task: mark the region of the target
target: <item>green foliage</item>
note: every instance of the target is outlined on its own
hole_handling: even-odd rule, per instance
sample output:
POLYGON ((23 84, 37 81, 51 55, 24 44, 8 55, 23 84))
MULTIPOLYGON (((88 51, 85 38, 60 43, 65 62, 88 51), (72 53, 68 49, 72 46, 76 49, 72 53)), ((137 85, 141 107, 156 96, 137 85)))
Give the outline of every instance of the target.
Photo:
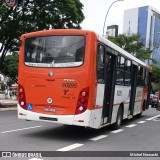
POLYGON ((155 60, 150 57, 152 52, 150 49, 143 49, 144 45, 141 41, 140 43, 140 36, 138 35, 134 35, 126 36, 123 34, 118 35, 120 36, 115 37, 109 36, 109 38, 108 39, 119 46, 120 47, 124 49, 126 51, 137 57, 139 59, 143 61, 148 60, 148 61, 152 61, 152 63, 156 63, 156 60, 155 60))
POLYGON ((7 55, 4 60, 3 66, 1 70, 1 71, 5 76, 10 77, 11 80, 15 82, 19 81, 18 80, 17 78, 18 72, 18 53, 14 52, 16 53, 14 53, 11 55, 7 55))
POLYGON ((160 83, 160 67, 153 65, 152 64, 152 69, 153 73, 152 78, 152 82, 159 83, 160 83))
POLYGON ((158 89, 160 89, 160 83, 153 83, 152 87, 154 88, 152 89, 154 94, 156 91, 157 93, 158 89))
POLYGON ((5 89, 5 84, 2 82, 0 82, 0 86, 1 86, 0 90, 4 91, 5 89))
POLYGON ((124 34, 120 34, 120 35, 116 37, 111 37, 110 35, 108 39, 112 41, 112 42, 116 44, 128 52, 134 55, 143 47, 143 43, 141 42, 139 42, 139 40, 140 36, 136 35, 126 36, 124 34))
POLYGON ((0 71, 2 68, 3 62, 7 52, 13 52, 18 50, 19 44, 19 39, 22 34, 35 31, 47 29, 68 28, 80 28, 80 23, 83 21, 84 17, 83 12, 82 14, 83 4, 79 1, 81 0, 44 0, 46 1, 40 0, 25 0, 24 7, 21 6, 15 7, 11 9, 7 7, 0 0, 0 43, 2 44, 0 47, 0 53, 2 54, 0 58, 0 71))

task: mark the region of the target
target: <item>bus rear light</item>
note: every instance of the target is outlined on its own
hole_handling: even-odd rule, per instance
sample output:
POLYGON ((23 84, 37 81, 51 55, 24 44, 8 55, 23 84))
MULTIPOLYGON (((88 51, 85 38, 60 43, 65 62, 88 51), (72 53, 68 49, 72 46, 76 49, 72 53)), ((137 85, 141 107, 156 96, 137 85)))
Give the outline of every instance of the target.
POLYGON ((21 93, 20 98, 23 99, 24 97, 23 93, 22 95, 21 93))
POLYGON ((84 104, 86 100, 85 98, 81 98, 80 101, 81 104, 84 104))
POLYGON ((89 95, 89 87, 82 89, 79 95, 76 108, 75 114, 80 114, 86 111, 88 103, 89 95))
POLYGON ((87 92, 86 91, 82 91, 84 92, 81 92, 81 94, 83 97, 87 96, 87 92))
POLYGON ((26 101, 25 92, 23 86, 19 84, 18 87, 18 102, 21 107, 26 110, 27 110, 26 101))
POLYGON ((79 111, 83 111, 85 108, 82 106, 80 106, 79 109, 79 111))

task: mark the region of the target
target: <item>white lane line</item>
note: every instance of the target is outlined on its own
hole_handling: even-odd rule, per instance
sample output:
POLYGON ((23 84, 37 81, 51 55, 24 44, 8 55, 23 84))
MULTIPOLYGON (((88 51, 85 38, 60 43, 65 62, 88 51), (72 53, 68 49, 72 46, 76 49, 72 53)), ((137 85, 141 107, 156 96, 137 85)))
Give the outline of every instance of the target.
POLYGON ((142 124, 146 122, 147 121, 140 121, 136 123, 142 124))
POLYGON ((56 150, 57 151, 68 151, 79 147, 85 145, 83 144, 75 143, 77 144, 70 145, 60 149, 56 150))
POLYGON ((35 127, 31 127, 19 129, 7 131, 0 132, 3 134, 3 133, 7 133, 19 131, 31 129, 42 127, 43 126, 33 126, 35 127))
POLYGON ((31 160, 43 160, 43 159, 31 158, 33 159, 28 159, 31 160))
POLYGON ((136 126, 136 124, 132 124, 125 127, 131 128, 136 126))
POLYGON ((117 130, 110 132, 112 133, 118 133, 123 131, 123 129, 119 129, 117 130))
POLYGON ((108 135, 102 135, 95 137, 88 140, 96 141, 101 139, 104 138, 108 137, 108 135))
POLYGON ((155 118, 160 117, 160 115, 155 116, 147 119, 146 120, 150 121, 148 120, 153 120, 155 118))

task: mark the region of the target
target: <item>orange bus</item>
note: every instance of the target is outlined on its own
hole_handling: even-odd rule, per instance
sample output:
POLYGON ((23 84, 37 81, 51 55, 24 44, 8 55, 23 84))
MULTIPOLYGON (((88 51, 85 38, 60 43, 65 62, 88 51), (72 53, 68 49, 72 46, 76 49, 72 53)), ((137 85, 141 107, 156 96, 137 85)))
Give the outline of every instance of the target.
POLYGON ((25 34, 21 36, 21 42, 19 59, 18 90, 18 118, 28 120, 43 121, 71 125, 89 127, 97 129, 101 128, 110 124, 113 124, 116 129, 120 127, 123 119, 131 118, 135 115, 141 115, 144 110, 148 109, 149 103, 150 79, 151 69, 148 65, 133 56, 122 49, 105 38, 100 36, 94 32, 90 31, 69 29, 60 29, 58 30, 46 30, 25 34))

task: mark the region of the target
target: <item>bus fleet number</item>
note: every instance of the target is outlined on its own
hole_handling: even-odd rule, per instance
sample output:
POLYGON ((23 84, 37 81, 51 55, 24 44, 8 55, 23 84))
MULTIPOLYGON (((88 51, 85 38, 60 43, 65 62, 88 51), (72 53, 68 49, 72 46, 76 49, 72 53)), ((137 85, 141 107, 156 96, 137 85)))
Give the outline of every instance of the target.
POLYGON ((69 88, 77 88, 77 83, 64 83, 63 82, 62 87, 69 88))

